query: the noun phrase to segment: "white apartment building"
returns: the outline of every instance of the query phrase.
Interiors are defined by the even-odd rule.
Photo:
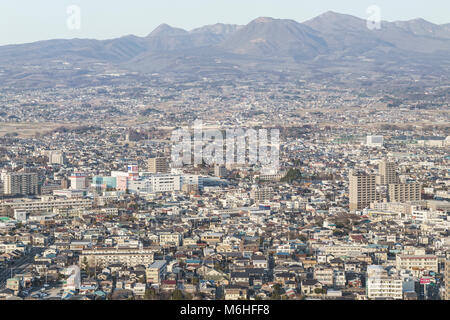
[[[180,191],[182,186],[182,178],[180,175],[162,174],[153,174],[151,175],[142,175],[139,179],[133,180],[128,181],[127,189],[132,193],[139,193],[137,194],[146,193],[152,193],[167,192]]]
[[[400,277],[385,275],[379,275],[377,276],[369,277],[367,280],[367,295],[369,299],[403,299],[403,282]]]
[[[46,151],[45,154],[48,157],[50,165],[51,164],[55,164],[64,165],[65,158],[64,157],[64,153],[60,151],[56,150],[49,150],[51,151]]]
[[[165,232],[160,234],[159,235],[159,244],[163,246],[165,245],[169,245],[180,246],[182,242],[182,238],[181,234],[177,233]]]
[[[352,244],[331,244],[333,245],[320,246],[319,249],[320,252],[325,255],[332,255],[336,257],[349,256],[357,256],[369,251],[367,247],[362,245]]]
[[[74,173],[73,175],[69,177],[70,183],[70,189],[80,190],[81,189],[85,189],[87,186],[86,180],[86,176],[84,174],[80,173]]]
[[[333,286],[336,287],[345,287],[346,283],[346,281],[345,272],[341,270],[334,270],[333,273]]]
[[[331,268],[315,268],[314,273],[314,278],[324,285],[331,286],[333,285],[333,269]]]
[[[374,135],[370,135],[366,137],[366,144],[367,146],[378,147],[382,147],[384,143],[384,137],[382,136]]]
[[[159,284],[164,278],[164,276],[167,270],[167,262],[164,260],[157,260],[150,264],[149,265],[146,269],[146,274],[147,282],[150,283],[155,284]]]
[[[372,265],[367,267],[367,284],[366,282],[367,295],[369,299],[403,299],[403,282],[400,276],[389,275],[385,269],[381,266],[377,265]]]
[[[438,272],[438,257],[435,255],[425,255],[427,254],[419,255],[412,255],[398,254],[396,257],[396,266],[398,270],[408,270],[412,271],[417,274],[423,271],[429,271]]]
[[[57,208],[85,208],[92,207],[94,201],[90,199],[76,199],[78,198],[70,199],[48,199],[47,197],[43,197],[40,201],[19,201],[0,203],[0,212],[2,212],[9,207],[13,209],[22,209],[28,211],[51,211]]]
[[[79,264],[82,265],[85,261],[91,266],[99,266],[103,267],[108,265],[117,263],[126,265],[128,267],[133,267],[137,265],[147,265],[152,263],[154,259],[154,249],[142,248],[120,248],[106,248],[84,249],[81,253],[79,259]]]

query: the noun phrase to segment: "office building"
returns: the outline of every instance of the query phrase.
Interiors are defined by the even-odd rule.
[[[101,190],[116,189],[117,187],[117,178],[115,177],[109,176],[111,177],[103,176],[94,176],[92,180],[92,184],[91,186]]]
[[[151,173],[168,173],[169,171],[169,166],[167,158],[163,157],[153,157],[155,158],[150,158],[148,161],[148,171]]]
[[[87,186],[86,180],[86,176],[82,173],[73,173],[73,175],[69,177],[70,183],[70,188],[73,189],[77,190],[81,189],[85,189]]]
[[[225,166],[223,165],[215,165],[214,172],[215,176],[221,178],[226,176],[227,172],[227,170]]]

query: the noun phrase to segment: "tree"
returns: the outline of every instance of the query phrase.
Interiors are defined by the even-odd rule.
[[[171,300],[183,300],[184,298],[182,291],[178,289],[177,289],[173,291],[171,296]]]
[[[299,170],[300,169],[290,168],[286,175],[279,181],[284,182],[291,183],[293,182],[301,179],[302,177],[301,171]]]
[[[148,288],[150,289],[146,289],[144,297],[145,300],[155,300],[158,296],[158,295],[155,289],[153,288]]]
[[[322,294],[323,293],[323,289],[321,288],[315,288],[314,291],[315,294]]]
[[[340,230],[334,230],[333,232],[333,236],[340,237],[338,236],[343,236],[344,234],[344,232]]]
[[[273,300],[281,300],[282,289],[280,284],[275,284],[273,288],[273,290],[271,298]]]
[[[225,272],[224,268],[220,263],[216,262],[215,264],[214,262],[214,269],[218,271]]]
[[[86,273],[89,269],[89,265],[87,259],[87,257],[83,257],[82,265],[82,269],[86,271]]]

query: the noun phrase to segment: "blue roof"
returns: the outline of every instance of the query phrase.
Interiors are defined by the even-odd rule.
[[[201,260],[193,259],[188,259],[187,258],[186,263],[201,263]]]

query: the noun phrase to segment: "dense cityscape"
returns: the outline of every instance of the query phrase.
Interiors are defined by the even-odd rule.
[[[422,19],[388,22],[380,30],[371,30],[363,19],[330,11],[302,23],[291,20],[260,17],[245,25],[217,24],[189,30],[161,25],[145,37],[130,36],[108,40],[71,39],[42,41],[30,44],[0,46],[0,300],[420,300],[450,300],[450,85],[449,78],[450,26],[433,24]],[[276,157],[276,164],[263,162],[264,146]],[[188,143],[174,139],[182,131]],[[226,137],[226,147],[219,143],[218,134]],[[202,122],[200,137],[194,124]]]
[[[406,99],[394,108],[386,94],[369,97],[344,89],[318,87],[314,85],[274,87],[270,90],[260,90],[265,84],[229,88],[228,84],[215,84],[211,89],[202,81],[188,89],[158,90],[127,96],[118,88],[105,86],[77,92],[78,100],[71,99],[69,91],[3,95],[4,119],[1,153],[0,251],[2,298],[43,299],[295,299],[445,299],[449,293],[445,272],[449,259],[449,110],[445,101],[435,106],[419,101],[414,105]],[[203,119],[206,130],[244,127],[280,129],[280,166],[278,172],[264,173],[258,164],[206,164],[173,166],[171,132],[176,128],[190,128],[196,118]],[[39,110],[45,102],[65,109],[65,113]],[[228,91],[227,99],[220,101],[216,92]],[[171,94],[170,107],[163,97]],[[435,87],[429,94],[446,89]],[[200,85],[205,94],[197,95]],[[315,109],[311,100],[322,106]],[[177,111],[183,105],[185,113]]]

